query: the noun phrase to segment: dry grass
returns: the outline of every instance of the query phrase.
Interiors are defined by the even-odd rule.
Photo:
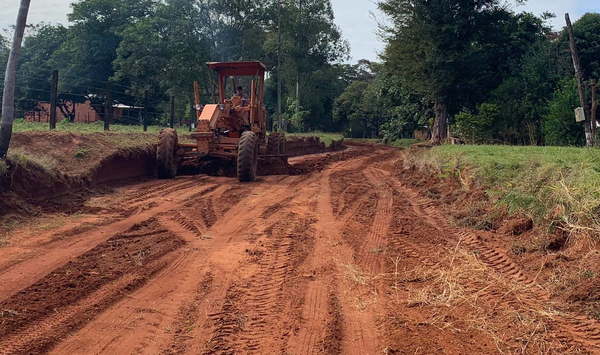
[[[434,268],[420,265],[404,269],[397,259],[391,259],[395,270],[387,276],[393,288],[395,310],[402,307],[417,308],[426,319],[425,324],[454,333],[462,333],[469,329],[478,331],[492,338],[499,353],[545,353],[555,348],[554,340],[551,334],[551,319],[558,313],[543,304],[530,306],[524,296],[530,290],[525,286],[510,282],[486,266],[475,255],[457,247]]]
[[[24,166],[28,166],[32,164],[40,167],[47,171],[51,172],[56,170],[59,164],[57,160],[51,156],[47,155],[43,152],[39,152],[35,154],[27,152],[25,149],[19,148],[14,148],[9,151],[8,158],[13,162],[19,165]]]

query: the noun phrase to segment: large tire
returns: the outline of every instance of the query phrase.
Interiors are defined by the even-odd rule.
[[[159,142],[157,148],[157,158],[158,178],[163,179],[172,179],[176,177],[178,166],[176,154],[178,143],[178,139],[176,131],[170,128],[162,129],[159,135]]]
[[[256,176],[258,161],[258,152],[257,135],[251,131],[247,131],[242,134],[240,139],[238,148],[237,169],[238,178],[240,182],[251,182],[255,180]]]
[[[282,149],[282,134],[278,133],[273,133],[267,137],[267,154],[270,155],[277,155],[282,154],[281,147]]]
[[[284,155],[288,154],[287,153],[287,144],[285,133],[281,133],[280,135],[279,142],[279,154]]]

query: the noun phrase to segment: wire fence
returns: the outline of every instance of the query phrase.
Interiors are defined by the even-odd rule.
[[[86,80],[87,85],[77,85],[58,81],[54,84],[52,76],[21,75],[17,79],[15,110],[15,117],[19,120],[34,123],[47,123],[50,130],[52,99],[56,97],[56,121],[83,124],[109,121],[103,128],[110,130],[110,125],[115,124],[139,127],[139,131],[145,131],[149,125],[161,127],[174,126],[185,127],[192,130],[195,119],[195,109],[190,100],[175,100],[174,106],[168,105],[167,109],[161,109],[159,104],[150,104],[148,94],[141,96],[133,93],[140,92],[134,88],[118,83],[106,81]],[[0,100],[3,92],[3,83],[0,83]],[[53,84],[58,88],[53,97]],[[36,87],[32,87],[31,83],[40,84]]]

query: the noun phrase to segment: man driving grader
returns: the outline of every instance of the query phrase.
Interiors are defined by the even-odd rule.
[[[207,66],[218,74],[219,103],[201,106],[199,85],[195,84],[195,97],[197,112],[197,126],[191,137],[197,143],[179,144],[176,131],[172,129],[161,130],[157,152],[158,178],[175,178],[180,163],[200,162],[217,159],[228,162],[236,167],[238,179],[242,182],[250,182],[256,179],[259,157],[263,159],[282,159],[287,166],[287,156],[285,152],[285,135],[277,133],[267,134],[267,114],[264,102],[264,79],[266,68],[262,62],[211,62]],[[230,100],[225,98],[226,82],[229,77],[250,79],[250,99],[245,99],[242,86],[238,86]]]

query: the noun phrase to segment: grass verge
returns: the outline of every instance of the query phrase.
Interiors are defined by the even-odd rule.
[[[71,123],[65,120],[57,122],[56,131],[61,132],[84,133],[104,132],[103,122],[100,121],[92,123]],[[29,122],[22,119],[16,119],[13,124],[13,132],[48,131],[48,123],[38,122]],[[110,132],[123,133],[145,133],[142,126],[138,125],[132,125],[110,124]],[[156,126],[149,126],[147,133],[152,134],[156,134],[164,127]]]
[[[391,146],[401,148],[408,148],[413,145],[422,141],[415,139],[399,139],[390,143]]]
[[[287,136],[294,137],[319,137],[322,143],[323,141],[327,146],[331,145],[332,142],[340,140],[344,138],[342,134],[340,133],[328,133],[316,131],[315,132],[297,133],[286,133]]]
[[[600,150],[596,149],[565,147],[532,147],[450,145],[431,148],[426,151],[421,150],[409,155],[409,164],[434,170],[442,177],[458,177],[463,184],[468,184],[473,179],[485,189],[489,197],[499,205],[506,207],[511,214],[522,213],[530,216],[538,222],[546,222],[549,226],[558,225],[569,230],[600,236]]]

